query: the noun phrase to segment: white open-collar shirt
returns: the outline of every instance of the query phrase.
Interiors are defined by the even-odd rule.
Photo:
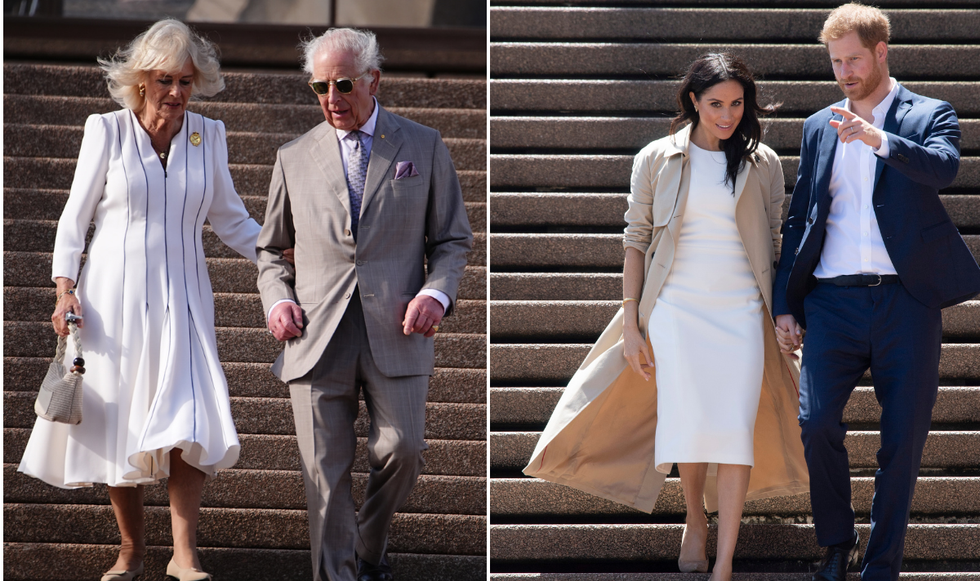
[[[882,145],[876,150],[860,141],[837,144],[832,170],[829,190],[832,200],[826,224],[826,233],[820,260],[814,272],[815,278],[832,278],[837,276],[863,273],[874,274],[897,274],[885,247],[873,207],[872,199],[877,158],[888,158],[889,148],[886,133],[882,132]],[[873,110],[873,126],[880,130],[897,93],[899,83],[893,78],[889,78],[891,90]],[[851,101],[847,99],[843,108],[851,111]]]

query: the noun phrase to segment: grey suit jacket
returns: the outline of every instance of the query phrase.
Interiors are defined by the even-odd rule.
[[[325,122],[279,149],[273,172],[265,221],[257,243],[258,285],[266,315],[279,299],[294,299],[304,311],[303,334],[287,342],[272,371],[285,382],[302,377],[313,368],[332,337],[355,289],[359,289],[371,351],[380,371],[389,377],[432,374],[434,365],[433,339],[414,333],[405,337],[401,328],[407,305],[422,288],[437,289],[449,296],[453,305],[473,240],[455,168],[439,132],[380,109],[367,172],[356,245],[351,234],[351,210],[339,143],[334,128]],[[398,161],[412,161],[419,175],[395,180],[395,168]],[[281,258],[282,249],[295,247],[295,269]]]

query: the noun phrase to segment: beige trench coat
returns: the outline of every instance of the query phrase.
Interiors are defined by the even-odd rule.
[[[623,353],[623,309],[619,310],[572,378],[540,438],[524,474],[568,486],[651,513],[666,476],[655,469],[654,455],[657,420],[657,392],[655,376],[647,383],[628,366]],[[736,224],[766,306],[764,375],[754,435],[754,466],[749,483],[748,500],[808,492],[809,484],[798,422],[799,363],[783,355],[778,348],[771,313],[774,265],[779,253],[782,202],[785,196],[782,170],[775,152],[762,144],[737,176],[735,189]],[[670,269],[681,228],[690,181],[689,126],[672,135],[650,143],[635,157],[624,246],[636,248],[645,254],[645,280],[639,306],[639,329],[646,335],[646,322]],[[704,500],[710,513],[718,509],[714,470],[710,469]]]

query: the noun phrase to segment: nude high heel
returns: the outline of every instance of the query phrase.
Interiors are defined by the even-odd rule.
[[[679,557],[678,560],[678,566],[680,571],[684,573],[690,573],[695,572],[700,573],[704,573],[708,572],[709,561],[707,559],[699,560],[685,560]],[[688,527],[685,525],[681,546],[683,553],[683,549],[687,543],[688,537]],[[704,542],[707,543],[707,537],[705,537]],[[705,548],[702,548],[702,552],[704,552]]]
[[[172,558],[168,564],[166,572],[167,576],[178,581],[211,581],[213,577],[209,574],[192,567],[184,568],[178,566]]]
[[[108,571],[102,576],[100,581],[132,581],[137,577],[143,574],[144,570],[144,565],[141,563],[136,569],[131,571],[125,570],[112,570]]]

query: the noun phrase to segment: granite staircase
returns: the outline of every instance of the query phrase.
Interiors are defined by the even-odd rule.
[[[68,193],[87,115],[115,110],[97,67],[4,63],[3,239],[4,269],[3,461],[4,537],[3,579],[76,581],[96,579],[114,562],[118,536],[105,485],[76,490],[59,490],[15,471],[34,423],[33,400],[56,344],[49,319],[55,295],[49,272],[57,222]],[[388,546],[397,579],[430,580],[483,579],[486,571],[486,84],[484,80],[393,76],[383,79],[378,99],[394,112],[441,130],[457,167],[476,240],[459,293],[456,315],[447,318],[436,340],[436,366],[427,407],[425,469],[411,497],[395,517]],[[310,580],[311,574],[305,500],[288,391],[268,370],[281,347],[266,331],[252,264],[223,245],[206,226],[206,254],[214,292],[219,351],[230,386],[232,409],[242,444],[241,460],[205,486],[198,536],[203,567],[221,580]],[[276,148],[324,120],[302,73],[226,72],[227,89],[212,99],[192,103],[190,109],[226,123],[231,171],[238,191],[252,216],[262,223]],[[145,580],[160,581],[170,554],[169,508],[164,484],[146,488],[148,550]],[[366,483],[366,411],[357,422],[358,455],[354,470],[354,496],[360,504]]]
[[[522,476],[521,472],[565,385],[618,307],[622,294],[622,232],[633,155],[647,143],[667,134],[679,80],[692,60],[704,52],[729,50],[741,55],[761,79],[762,102],[783,102],[764,139],[781,156],[788,194],[795,182],[803,119],[841,97],[824,48],[815,40],[834,0],[543,0],[531,1],[491,0],[490,91],[490,253],[490,568],[493,581],[537,580],[618,581],[706,579],[707,575],[677,573],[676,560],[683,528],[684,502],[675,469],[650,515],[558,485]],[[980,579],[980,300],[944,310],[940,389],[913,504],[902,579]],[[963,131],[961,165],[955,183],[940,196],[974,254],[980,256],[980,15],[975,1],[879,0],[894,27],[889,59],[892,75],[913,91],[952,102]],[[804,581],[823,554],[815,540],[808,494],[747,503],[735,557],[736,580]],[[863,538],[867,535],[877,449],[879,409],[867,375],[846,409],[854,502]],[[714,556],[714,526],[707,553]]]

